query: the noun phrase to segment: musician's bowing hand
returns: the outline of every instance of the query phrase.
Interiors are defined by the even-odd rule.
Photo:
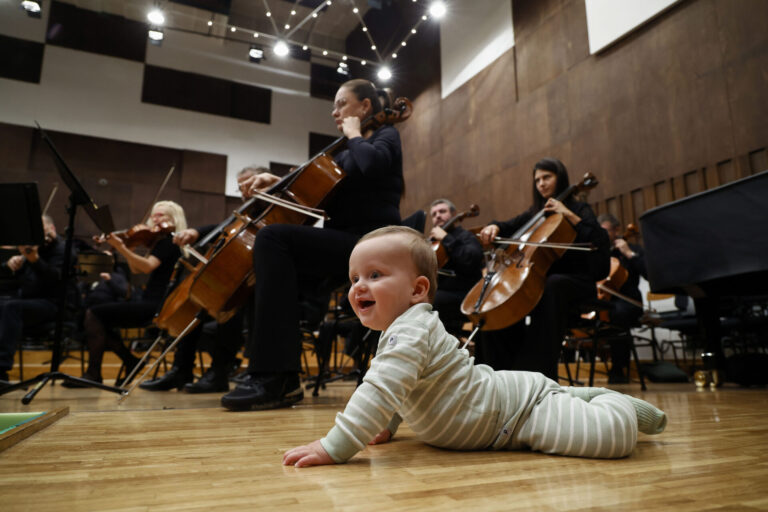
[[[371,445],[382,444],[386,443],[390,441],[392,437],[392,432],[388,429],[384,429],[371,440],[368,444]]]
[[[247,177],[237,183],[244,198],[254,197],[255,192],[262,192],[279,181],[279,177],[273,174],[266,172]]]
[[[633,258],[636,255],[627,242],[622,238],[616,238],[614,242],[614,247],[620,251],[623,255],[629,259]]]
[[[199,236],[199,232],[192,228],[188,228],[181,231],[175,233],[173,239],[173,243],[181,247],[188,245],[194,244],[198,240]]]
[[[436,226],[434,227],[433,227],[430,233],[430,238],[437,241],[442,241],[448,233],[443,229],[440,227]]]
[[[319,440],[317,440],[307,445],[300,446],[287,451],[284,455],[282,462],[285,465],[293,465],[298,468],[319,465],[336,464],[323,447]]]
[[[479,233],[481,241],[484,245],[489,245],[494,241],[500,230],[499,226],[495,224],[490,224],[483,228]]]

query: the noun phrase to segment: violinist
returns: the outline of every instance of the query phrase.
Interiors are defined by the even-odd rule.
[[[433,306],[450,332],[458,332],[467,318],[460,312],[460,306],[467,293],[482,276],[483,256],[483,249],[477,237],[472,233],[462,228],[456,221],[449,228],[443,229],[451,218],[455,217],[457,213],[456,207],[450,200],[442,198],[434,200],[430,207],[430,216],[433,227],[430,232],[430,239],[439,242],[445,250],[449,261],[438,271],[438,284]]]
[[[375,129],[361,130],[361,122],[383,109],[376,88],[369,80],[354,79],[344,83],[337,91],[331,113],[337,128],[347,139],[347,149],[335,155],[335,161],[345,172],[346,176],[337,186],[325,210],[329,218],[322,228],[291,224],[271,224],[259,230],[254,242],[253,259],[255,275],[254,298],[254,327],[249,334],[249,362],[247,378],[222,399],[222,406],[233,410],[266,409],[286,406],[302,400],[303,394],[299,378],[301,349],[298,298],[299,292],[311,287],[326,292],[346,282],[349,255],[358,239],[371,230],[387,225],[400,223],[399,203],[403,190],[402,157],[400,137],[394,125],[384,124]],[[262,173],[240,182],[241,189],[247,198],[278,182],[280,178],[268,173]]]
[[[8,372],[13,366],[15,353],[22,335],[23,328],[52,322],[56,320],[58,295],[65,252],[65,241],[58,236],[54,222],[50,216],[42,215],[44,242],[43,246],[18,246],[19,254],[11,257],[5,264],[9,271],[18,277],[18,288],[14,297],[0,299],[0,381],[8,381]],[[68,304],[77,304],[77,292],[73,279],[67,284],[66,299]],[[69,273],[74,277],[74,272]]]
[[[575,243],[591,243],[597,250],[591,252],[577,251],[565,251],[560,259],[554,262],[548,271],[542,297],[530,313],[530,325],[524,320],[506,329],[498,331],[485,331],[477,344],[476,361],[488,364],[498,370],[503,369],[537,371],[554,380],[558,380],[558,360],[567,324],[575,306],[581,301],[594,299],[596,283],[609,273],[609,243],[607,233],[599,225],[590,206],[569,196],[563,203],[555,198],[570,185],[566,167],[558,159],[544,158],[535,164],[533,171],[533,205],[523,213],[505,222],[495,221],[482,229],[480,236],[483,244],[490,244],[497,236],[509,237],[542,209],[548,215],[559,213],[572,225],[576,232]]]
[[[621,235],[621,226],[618,220],[611,214],[602,214],[597,218],[601,226],[608,234],[612,249],[611,256],[617,258],[621,266],[627,270],[628,277],[618,292],[642,304],[642,296],[639,289],[639,282],[640,276],[647,277],[644,256],[644,251],[641,246],[627,242]],[[609,373],[609,383],[629,383],[630,339],[616,340],[611,343],[611,356],[612,364]],[[638,324],[639,319],[643,313],[642,308],[618,297],[611,297],[610,301],[611,307],[609,314],[610,323],[627,329]]]
[[[208,393],[229,391],[229,374],[237,360],[237,353],[242,346],[243,308],[225,323],[211,322],[199,326],[182,339],[178,344],[171,369],[162,376],[141,383],[138,387],[150,391],[168,391],[175,388],[192,394]],[[200,338],[205,328],[215,331],[215,342],[211,351],[211,365],[197,382],[193,382],[194,376],[195,357]],[[172,241],[181,248],[187,245],[192,245],[212,231],[217,226],[213,224],[200,227],[177,230]],[[248,166],[240,170],[237,175],[238,180],[243,180],[262,172],[269,172],[265,167]]]
[[[105,241],[125,258],[132,273],[140,273],[149,274],[149,278],[140,297],[128,302],[113,302],[94,305],[86,310],[84,325],[89,354],[88,368],[82,378],[102,383],[101,367],[104,352],[108,349],[113,350],[121,359],[129,375],[140,359],[135,357],[122,341],[118,329],[129,327],[144,327],[151,321],[162,300],[175,263],[182,253],[173,243],[171,233],[164,233],[153,245],[149,254],[145,257],[129,247],[130,241],[114,234],[107,235]],[[159,201],[153,205],[150,217],[147,224],[149,228],[164,225],[171,230],[182,230],[186,228],[186,218],[181,206],[171,201]],[[82,387],[83,385],[72,381],[61,384],[67,387]],[[114,385],[119,386],[124,383],[118,380]]]

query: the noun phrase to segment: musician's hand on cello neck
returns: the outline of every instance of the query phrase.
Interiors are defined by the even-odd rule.
[[[264,192],[281,179],[277,176],[268,172],[262,172],[245,178],[238,181],[238,186],[244,198],[249,198],[254,196],[258,192]]]
[[[558,213],[564,216],[574,226],[581,222],[581,218],[574,213],[569,209],[560,201],[553,197],[549,197],[543,209],[548,212]]]
[[[342,120],[340,129],[347,138],[350,139],[357,137],[362,137],[361,126],[361,121],[359,117],[349,116],[351,117],[346,117]]]
[[[430,239],[434,241],[441,241],[447,236],[447,232],[439,226],[434,226],[430,232]]]
[[[494,242],[500,230],[499,226],[495,224],[489,224],[482,229],[479,234],[481,241],[483,245],[489,245]]]

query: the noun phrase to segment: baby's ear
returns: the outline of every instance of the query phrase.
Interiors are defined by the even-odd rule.
[[[414,282],[412,293],[411,304],[416,304],[426,302],[430,301],[429,300],[430,283],[428,278],[424,276],[418,276]]]

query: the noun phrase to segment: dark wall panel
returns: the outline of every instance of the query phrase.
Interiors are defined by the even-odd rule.
[[[339,136],[329,135],[311,132],[309,134],[309,153],[308,158],[310,158],[318,153],[338,139],[341,134]]]
[[[264,123],[270,123],[271,115],[271,90],[193,73],[179,71],[150,65],[146,65],[144,71],[142,97],[143,102]]]
[[[127,19],[120,16],[81,9],[72,5],[59,2],[52,2],[48,24],[47,43],[69,48],[142,62],[145,58],[147,35],[147,24]]]
[[[0,77],[34,83],[39,83],[42,65],[44,48],[44,44],[0,35]]]

